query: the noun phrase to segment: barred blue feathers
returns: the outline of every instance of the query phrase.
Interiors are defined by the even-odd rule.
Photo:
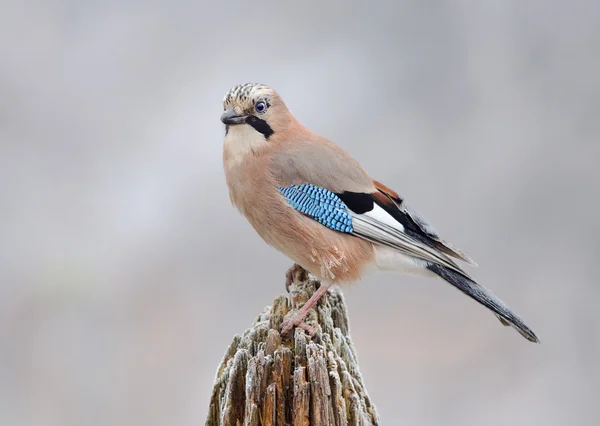
[[[353,233],[352,217],[348,212],[346,206],[336,194],[326,189],[310,184],[303,184],[301,185],[292,185],[286,188],[278,187],[279,192],[284,196],[289,204],[294,208],[319,222],[325,226],[336,231],[348,233]]]

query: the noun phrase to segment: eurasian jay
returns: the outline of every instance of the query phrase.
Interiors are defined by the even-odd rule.
[[[224,98],[224,111],[220,120],[226,125],[223,156],[224,170],[231,201],[264,240],[320,280],[322,285],[302,308],[284,323],[282,333],[287,333],[295,326],[304,325],[306,313],[331,285],[355,281],[371,271],[387,270],[436,276],[446,281],[495,313],[503,324],[512,326],[529,341],[539,342],[535,333],[509,308],[498,298],[468,275],[454,260],[459,260],[475,265],[472,260],[456,248],[441,239],[435,230],[413,210],[409,208],[397,193],[372,178],[358,162],[334,143],[310,131],[295,119],[276,91],[264,85],[249,83],[232,87]]]

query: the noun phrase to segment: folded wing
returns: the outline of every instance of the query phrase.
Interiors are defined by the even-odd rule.
[[[424,267],[489,309],[493,311],[504,325],[510,325],[529,340],[535,342],[539,341],[534,332],[526,326],[522,319],[509,308],[489,290],[477,283],[448,256],[464,260],[470,260],[462,253],[441,240],[432,228],[416,216],[412,216],[402,207],[403,201],[395,194],[381,189],[381,184],[376,183],[377,189],[374,193],[366,193],[346,191],[337,193],[311,183],[297,184],[277,188],[282,195],[293,208],[335,231],[351,234],[377,244],[387,246],[422,262]]]
[[[441,239],[434,227],[424,219],[413,209],[409,207],[397,193],[378,181],[373,181],[379,193],[374,195],[380,207],[381,206],[390,214],[403,224],[403,226],[417,238],[425,239],[428,244],[450,256],[463,261],[473,266],[478,266],[475,262],[461,251],[449,243]]]
[[[370,194],[347,191],[336,193],[309,183],[279,188],[279,191],[294,208],[336,231],[350,233],[366,240],[393,248],[416,259],[441,265],[469,277],[455,262],[442,252],[437,249],[438,242],[428,238],[426,234],[417,231],[407,230],[403,224],[387,211],[391,206],[382,207],[378,191]]]

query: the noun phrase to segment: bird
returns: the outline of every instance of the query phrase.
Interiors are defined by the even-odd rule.
[[[539,343],[538,337],[519,316],[489,290],[476,282],[457,262],[478,266],[475,262],[457,248],[442,239],[434,228],[409,206],[399,194],[374,178],[351,156],[338,145],[306,128],[294,117],[278,93],[270,87],[259,83],[246,83],[233,86],[224,96],[221,120],[225,125],[223,149],[223,168],[231,202],[248,221],[263,240],[317,278],[322,284],[300,310],[286,318],[281,331],[284,336],[295,327],[301,327],[310,332],[315,332],[304,321],[309,310],[331,286],[354,282],[376,271],[392,271],[440,278],[493,312],[504,325],[511,326],[529,341]]]

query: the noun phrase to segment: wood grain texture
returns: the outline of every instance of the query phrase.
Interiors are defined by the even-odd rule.
[[[290,336],[283,340],[279,333],[282,322],[291,309],[299,309],[321,284],[300,268],[294,270],[294,285],[289,297],[280,296],[259,315],[252,327],[246,330],[242,336],[235,336],[218,368],[205,426],[312,426],[380,425],[375,408],[370,400],[359,372],[357,356],[349,335],[348,318],[343,296],[338,288],[331,289],[308,314],[307,322],[317,330],[317,336],[310,338],[302,328],[296,328]]]

